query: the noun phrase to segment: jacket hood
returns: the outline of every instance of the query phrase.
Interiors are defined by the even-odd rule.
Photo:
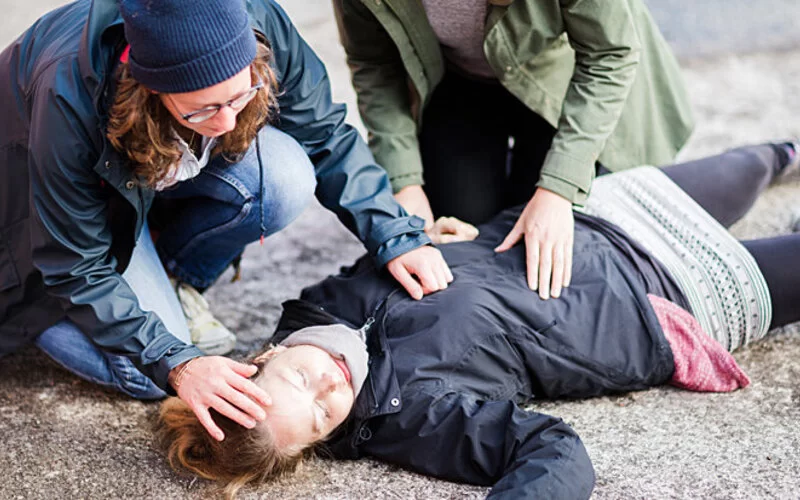
[[[121,51],[124,45],[124,29],[116,0],[93,0],[91,4],[87,21],[82,35],[78,57],[81,74],[88,91],[92,95],[96,108],[100,105],[99,99],[102,95],[104,84],[112,67],[111,59],[117,52]]]

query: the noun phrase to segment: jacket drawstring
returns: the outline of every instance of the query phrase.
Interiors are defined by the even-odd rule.
[[[261,232],[259,240],[261,246],[263,246],[266,233],[265,220],[264,195],[265,190],[264,181],[264,170],[262,162],[260,147],[260,142],[258,133],[255,138],[256,148],[256,153],[258,161],[259,173],[259,182],[260,214],[260,230]],[[231,263],[234,273],[231,282],[235,282],[241,280],[241,263],[243,254],[238,254]]]
[[[262,164],[259,135],[257,134],[255,139],[256,143],[256,152],[258,160],[259,172],[260,194],[259,192],[261,209],[260,220],[260,227],[261,231],[260,240],[260,245],[263,246],[266,232],[265,222],[264,193],[264,167]]]

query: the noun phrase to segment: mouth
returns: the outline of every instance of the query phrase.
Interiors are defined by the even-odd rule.
[[[340,368],[344,375],[345,380],[349,383],[351,382],[351,375],[348,367],[344,360],[338,359],[339,358],[334,358],[334,363]]]

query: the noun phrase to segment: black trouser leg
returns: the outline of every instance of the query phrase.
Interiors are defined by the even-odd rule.
[[[448,72],[443,81],[437,88],[424,112],[423,123],[419,139],[424,169],[425,189],[435,216],[450,215],[475,224],[485,222],[504,209],[527,201],[532,194],[545,155],[551,144],[554,129],[509,93],[500,84],[475,81]],[[515,139],[514,149],[509,151],[509,139],[512,135]]]
[[[780,158],[774,145],[761,145],[738,148],[719,155],[666,167],[662,170],[666,174],[721,224],[727,228],[744,216],[775,175],[780,169]]]
[[[513,133],[514,139],[508,188],[507,207],[514,206],[528,202],[534,194],[536,184],[539,180],[543,163],[552,143],[556,130],[543,118],[530,110],[521,103],[518,103],[517,116]]]
[[[795,322],[800,321],[800,233],[775,237],[746,241],[742,243],[755,259],[767,282],[773,307],[773,316],[770,328],[774,328]]]
[[[424,113],[419,141],[424,170],[425,190],[435,217],[453,216],[474,224],[479,224],[488,220],[503,208],[503,198],[505,183],[505,168],[510,127],[497,103],[505,90],[499,85],[481,84],[448,73],[435,91]]]

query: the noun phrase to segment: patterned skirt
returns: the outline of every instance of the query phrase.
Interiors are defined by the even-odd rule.
[[[767,333],[772,314],[772,307],[766,282],[753,257],[735,238],[659,169],[652,167],[641,167],[600,177],[594,181],[584,212],[588,214],[600,217],[620,227],[664,265],[688,300],[693,314],[705,331],[730,351],[762,337]]]

